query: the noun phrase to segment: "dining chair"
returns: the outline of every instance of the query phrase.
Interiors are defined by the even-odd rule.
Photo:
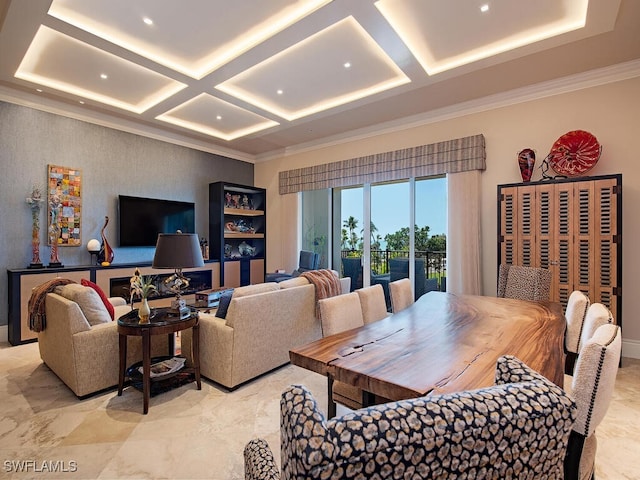
[[[537,301],[548,301],[550,298],[550,290],[552,275],[550,270],[536,267],[531,267],[501,264],[499,268],[499,274],[497,294],[498,297]]]
[[[395,313],[402,311],[414,303],[414,299],[411,280],[407,278],[403,278],[389,283],[389,288],[392,312]]]
[[[573,370],[580,346],[580,338],[587,313],[590,305],[590,301],[587,295],[577,290],[572,292],[568,299],[565,311],[566,326],[565,343],[565,351],[566,355],[565,368],[565,374],[571,374]]]
[[[366,324],[374,322],[385,318],[388,314],[383,287],[381,284],[376,284],[356,290],[360,301],[364,323]]]
[[[622,338],[620,328],[612,323],[599,326],[592,337],[585,342],[577,358],[570,396],[575,400],[578,409],[577,417],[570,435],[565,462],[565,480],[586,480],[594,477],[595,457],[597,445],[595,430],[606,414],[613,394],[618,367],[621,355]]]
[[[340,295],[319,300],[322,331],[323,337],[337,334],[355,328],[364,326],[364,320],[359,296],[355,291],[347,294]],[[336,417],[336,402],[353,409],[363,408],[365,402],[363,398],[364,393],[360,388],[339,381],[335,381],[329,376],[328,381],[328,418]]]
[[[588,340],[592,338],[594,334],[600,326],[610,324],[616,323],[609,309],[601,303],[593,303],[588,307],[580,334],[577,351],[575,356],[576,362],[579,357],[584,346]],[[575,368],[575,362],[570,371],[565,370],[564,381],[565,390],[570,393],[572,388],[572,378]]]

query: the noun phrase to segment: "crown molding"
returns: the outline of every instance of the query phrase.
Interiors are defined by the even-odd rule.
[[[131,120],[110,118],[108,114],[104,114],[87,110],[81,107],[75,107],[60,101],[30,93],[20,92],[0,85],[0,100],[93,124],[149,138],[205,152],[251,163],[256,163],[253,155],[211,144],[204,141],[200,141],[154,127],[141,125]]]

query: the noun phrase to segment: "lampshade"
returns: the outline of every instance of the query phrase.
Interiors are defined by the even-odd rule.
[[[158,236],[152,267],[159,269],[169,268],[174,269],[178,269],[204,266],[204,263],[198,237],[196,234],[186,234],[182,233],[168,234],[161,233]]]

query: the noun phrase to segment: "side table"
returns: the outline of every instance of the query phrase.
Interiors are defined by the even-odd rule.
[[[151,335],[168,335],[189,328],[193,328],[193,340],[192,344],[193,368],[197,389],[201,390],[200,366],[199,361],[199,319],[198,312],[192,310],[191,315],[183,319],[171,312],[169,308],[152,308],[149,323],[140,324],[137,310],[133,310],[118,319],[119,346],[119,373],[118,396],[122,395],[126,368],[127,346],[127,336],[142,336],[142,343],[143,357],[142,361],[143,369],[142,381],[143,389],[143,413],[148,414],[150,393],[151,341]]]

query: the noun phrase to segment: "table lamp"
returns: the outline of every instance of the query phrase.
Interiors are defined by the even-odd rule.
[[[96,239],[92,239],[87,242],[87,249],[90,254],[91,258],[91,265],[98,264],[97,260],[101,247],[100,241]]]
[[[163,284],[167,286],[177,297],[172,301],[170,311],[182,318],[184,318],[190,315],[190,309],[186,306],[186,302],[181,296],[182,292],[189,284],[189,279],[182,274],[182,268],[203,267],[204,263],[197,234],[184,234],[179,230],[174,234],[161,233],[158,236],[152,267],[158,269],[174,269],[175,273],[163,281]]]

